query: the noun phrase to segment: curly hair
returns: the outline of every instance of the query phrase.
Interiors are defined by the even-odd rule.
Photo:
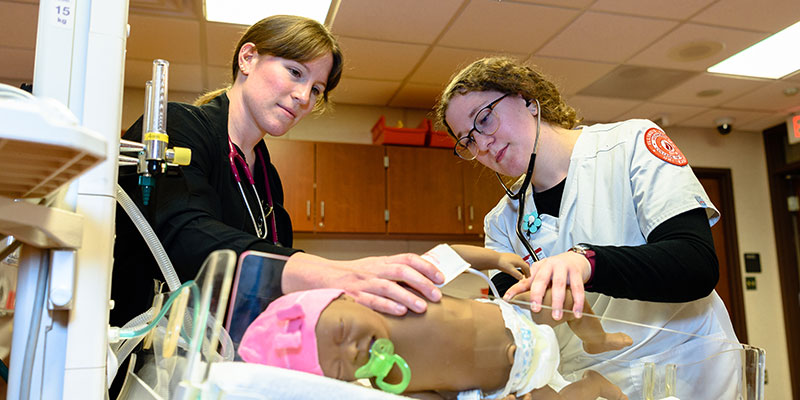
[[[539,101],[540,105],[541,118],[546,122],[570,129],[574,128],[580,121],[574,108],[566,104],[556,86],[534,67],[526,65],[512,58],[498,56],[483,58],[475,61],[454,75],[440,97],[434,109],[435,119],[438,124],[445,127],[451,136],[456,137],[444,118],[451,99],[457,94],[464,95],[471,92],[490,91],[520,95],[524,98],[530,100],[535,99]]]

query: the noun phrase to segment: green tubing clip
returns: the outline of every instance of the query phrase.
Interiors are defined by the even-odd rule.
[[[375,377],[377,385],[383,391],[395,394],[400,394],[407,388],[410,381],[411,374],[410,369],[406,361],[401,357],[394,353],[394,348],[393,343],[388,339],[382,338],[375,341],[370,349],[370,358],[366,364],[356,370],[355,375],[356,379],[370,378]],[[397,384],[390,384],[384,381],[385,378],[396,363],[402,374],[402,381]]]

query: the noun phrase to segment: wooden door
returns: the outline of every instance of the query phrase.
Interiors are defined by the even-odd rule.
[[[314,230],[314,218],[312,214],[312,206],[314,202],[314,142],[283,140],[269,140],[268,145],[271,161],[280,175],[284,193],[284,208],[288,211],[292,221],[292,225],[295,232],[301,231],[310,232]]]
[[[484,166],[476,161],[470,161],[456,160],[456,162],[461,164],[464,178],[465,220],[464,232],[470,234],[479,234],[482,238],[484,234],[483,222],[485,215],[492,209],[505,194],[494,171]]]
[[[384,154],[383,147],[370,145],[331,143],[316,143],[316,202],[315,206],[317,219],[315,228],[316,232],[339,232],[384,233],[386,229],[385,214],[386,204]]]
[[[386,152],[389,162],[387,173],[387,199],[389,214],[388,233],[448,234],[464,234],[464,191],[462,170],[450,149],[421,148],[386,146]]]
[[[725,304],[731,319],[735,331],[740,342],[747,343],[747,333],[743,300],[742,285],[733,201],[731,174],[730,169],[695,168],[694,170],[710,199],[720,212],[722,218],[711,228],[716,252],[719,263],[719,280],[715,289]]]

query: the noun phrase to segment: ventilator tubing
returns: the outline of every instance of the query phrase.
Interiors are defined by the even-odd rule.
[[[122,188],[118,183],[117,188],[117,200],[129,216],[143,237],[154,256],[169,288],[170,291],[175,291],[181,285],[176,273],[161,243],[147,221],[133,201]]]

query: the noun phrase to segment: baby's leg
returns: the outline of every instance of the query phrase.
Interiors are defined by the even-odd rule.
[[[550,312],[540,312],[538,313],[531,313],[532,319],[538,324],[545,324],[553,327],[566,321],[574,333],[582,340],[584,349],[588,354],[596,354],[608,351],[618,350],[633,344],[632,340],[627,334],[621,333],[609,333],[605,332],[598,318],[590,317],[576,318],[571,312],[564,313],[564,318],[557,321],[552,318]],[[568,310],[572,309],[573,301],[570,291],[565,291],[564,309]],[[530,300],[529,292],[524,292],[514,297],[514,300],[518,300],[529,302]],[[552,304],[551,291],[548,289],[543,300],[543,304]],[[584,302],[584,314],[594,314],[588,302]]]
[[[567,322],[573,332],[582,340],[584,351],[590,354],[597,354],[608,351],[618,350],[633,344],[632,338],[623,332],[607,333],[604,329],[599,319],[592,317],[575,318],[572,314],[569,314],[570,318],[567,319]],[[585,301],[584,306],[584,313],[588,315],[595,315],[589,304]]]
[[[610,400],[627,400],[628,398],[620,389],[620,388],[609,381],[600,374],[591,370],[587,370],[584,374],[583,378],[564,387],[559,393],[566,399],[594,399],[601,397]]]

